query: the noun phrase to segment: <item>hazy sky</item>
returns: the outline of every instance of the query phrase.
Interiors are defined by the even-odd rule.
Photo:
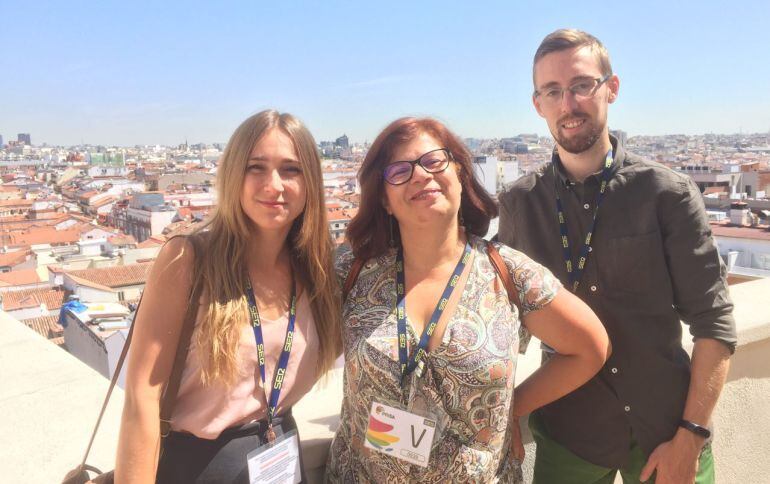
[[[33,143],[167,144],[226,141],[240,120],[268,106],[294,113],[307,123],[317,140],[329,140],[345,133],[354,141],[371,141],[388,122],[403,115],[432,115],[464,137],[504,137],[524,132],[546,134],[548,130],[531,105],[531,59],[541,39],[555,28],[574,27],[591,32],[604,42],[621,81],[620,98],[610,109],[610,126],[634,134],[770,132],[770,3],[765,1],[531,2],[430,2],[301,2],[91,1],[50,2],[2,0],[0,4],[0,132],[6,142],[20,132],[31,132]]]

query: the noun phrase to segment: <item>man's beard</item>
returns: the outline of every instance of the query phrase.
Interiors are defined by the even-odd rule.
[[[560,148],[569,153],[574,154],[579,154],[588,150],[600,139],[603,128],[594,124],[589,116],[583,113],[575,112],[559,120],[556,125],[556,132],[551,132]],[[588,133],[575,136],[568,138],[561,134],[561,125],[568,120],[581,119],[591,127]]]

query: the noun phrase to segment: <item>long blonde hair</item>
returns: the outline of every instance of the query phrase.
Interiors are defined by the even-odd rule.
[[[237,361],[242,322],[248,319],[248,307],[245,296],[244,259],[250,238],[249,221],[241,206],[240,197],[249,157],[255,145],[266,132],[274,128],[279,129],[291,139],[297,154],[305,182],[307,196],[304,211],[294,222],[287,237],[287,244],[290,249],[292,269],[308,295],[320,344],[316,377],[320,376],[332,367],[341,347],[341,333],[339,321],[339,293],[333,266],[334,246],[328,226],[327,220],[320,159],[314,139],[303,123],[290,114],[267,110],[249,117],[233,133],[219,163],[216,182],[218,197],[218,204],[211,218],[196,234],[204,240],[205,253],[200,259],[199,273],[209,298],[208,306],[199,309],[206,312],[193,341],[201,356],[202,380],[205,385],[217,380],[231,383],[236,376],[238,365]]]

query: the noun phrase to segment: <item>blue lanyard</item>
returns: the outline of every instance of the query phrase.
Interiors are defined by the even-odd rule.
[[[275,434],[272,429],[272,422],[278,402],[287,367],[292,346],[296,315],[296,293],[293,278],[292,280],[291,298],[288,323],[284,345],[280,355],[268,401],[267,416],[268,425],[267,436],[271,443],[275,438]],[[261,325],[261,321],[258,311],[252,285],[249,277],[247,275],[246,284],[246,290],[252,326],[256,342],[259,368],[263,386],[267,391],[265,372],[266,374],[264,342]]]
[[[599,191],[595,205],[591,225],[587,233],[576,269],[573,269],[565,214],[557,185],[555,190],[557,209],[557,214],[560,227],[561,238],[565,263],[567,272],[574,293],[577,289],[591,249],[591,245],[592,235],[595,229],[598,217],[598,211],[605,194],[607,185],[611,177],[611,169],[613,162],[613,154],[611,148],[607,153],[604,166],[601,177],[602,179]],[[555,183],[558,179],[554,168]]]
[[[418,344],[410,359],[407,352],[407,342],[405,296],[405,277],[404,272],[403,249],[399,248],[396,261],[397,279],[397,301],[396,305],[399,357],[402,381],[415,370],[427,354],[427,348],[430,338],[433,333],[451,295],[459,280],[471,253],[471,243],[466,242],[464,251],[453,272],[443,292],[442,296],[432,314],[430,321],[425,328]]]

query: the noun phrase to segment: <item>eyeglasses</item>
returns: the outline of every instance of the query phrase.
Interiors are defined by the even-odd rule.
[[[540,98],[541,102],[550,106],[554,106],[562,102],[565,91],[569,91],[578,99],[587,99],[593,96],[601,85],[611,78],[611,73],[603,77],[590,79],[582,80],[573,84],[566,89],[559,87],[551,87],[547,88],[542,91],[535,91],[534,96]]]
[[[383,173],[384,180],[391,185],[400,185],[409,181],[413,176],[415,165],[419,164],[427,173],[439,173],[445,170],[453,159],[450,151],[445,148],[440,148],[425,153],[417,159],[410,161],[397,161],[389,164],[384,168]]]

